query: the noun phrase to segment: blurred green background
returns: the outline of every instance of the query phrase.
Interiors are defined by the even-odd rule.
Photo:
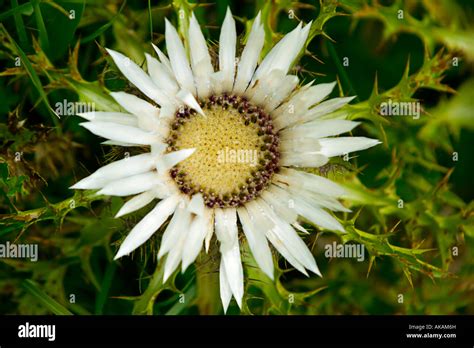
[[[150,40],[164,50],[164,17],[169,19],[184,32],[188,13],[193,9],[213,50],[217,47],[220,28],[228,5],[233,12],[242,43],[256,13],[261,9],[266,31],[265,52],[300,21],[314,21],[310,41],[294,70],[303,82],[340,82],[335,95],[357,95],[357,99],[342,111],[364,123],[352,133],[377,138],[384,144],[354,155],[348,162],[337,158],[318,172],[345,185],[354,197],[345,203],[354,213],[338,215],[348,232],[345,236],[307,226],[312,233],[304,238],[313,251],[324,277],[305,277],[280,260],[275,283],[259,271],[243,242],[246,293],[242,311],[232,302],[230,314],[474,314],[474,224],[473,207],[474,185],[472,181],[474,138],[474,3],[469,0],[408,0],[402,1],[330,0],[298,2],[289,0],[192,2],[100,0],[96,1],[10,0],[0,4],[0,242],[38,243],[40,260],[36,262],[14,259],[0,259],[0,314],[222,314],[218,283],[218,243],[213,239],[210,255],[203,254],[185,274],[176,273],[166,285],[161,283],[162,270],[155,257],[160,242],[160,233],[130,258],[111,261],[122,238],[151,207],[121,219],[112,218],[123,202],[122,198],[96,197],[90,192],[73,192],[68,187],[109,161],[124,156],[124,149],[101,145],[102,140],[79,126],[80,118],[72,116],[55,117],[56,102],[71,101],[94,102],[98,109],[116,108],[107,91],[133,90],[105,53],[105,47],[120,51],[142,66],[145,52],[152,53]],[[420,102],[423,109],[420,118],[379,116],[380,103],[387,100]],[[366,250],[366,260],[325,258],[324,246],[331,242],[362,243]]]

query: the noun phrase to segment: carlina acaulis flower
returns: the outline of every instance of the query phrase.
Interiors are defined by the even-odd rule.
[[[168,56],[153,45],[159,59],[146,54],[147,73],[125,56],[112,50],[107,50],[124,76],[155,104],[131,94],[116,92],[110,94],[126,112],[92,112],[78,115],[89,120],[81,125],[97,135],[108,139],[107,144],[149,147],[148,152],[110,163],[74,185],[73,189],[99,189],[98,194],[118,196],[134,196],[123,205],[116,217],[134,212],[157,199],[157,204],[131,231],[120,246],[116,259],[129,254],[145,242],[170,218],[162,237],[157,259],[166,258],[164,268],[165,282],[181,263],[182,272],[195,260],[204,244],[207,252],[214,231],[220,246],[220,294],[225,311],[233,297],[241,307],[244,290],[244,276],[240,252],[239,226],[259,267],[273,280],[274,266],[269,242],[294,268],[308,276],[307,270],[321,275],[311,252],[295,230],[307,232],[298,222],[300,217],[325,229],[343,231],[342,225],[326,210],[349,211],[336,199],[345,193],[342,187],[326,178],[303,171],[297,167],[321,167],[331,157],[375,146],[380,141],[363,137],[330,137],[352,130],[359,123],[341,119],[331,119],[328,115],[351,101],[352,97],[327,99],[336,83],[298,85],[298,77],[287,73],[306,43],[311,24],[300,24],[277,43],[260,62],[265,32],[258,13],[241,56],[236,60],[237,35],[234,19],[228,9],[221,31],[219,41],[218,72],[214,69],[207,44],[195,16],[191,15],[186,40],[189,56],[175,28],[167,20],[165,33]]]

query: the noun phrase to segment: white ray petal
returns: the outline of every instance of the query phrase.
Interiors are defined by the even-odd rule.
[[[286,190],[285,190],[280,187],[273,185],[271,189],[272,192],[282,199],[290,199],[293,201],[294,209],[297,213],[305,218],[314,224],[330,230],[337,230],[342,232],[346,232],[342,226],[334,217],[324,210],[317,206],[314,206],[308,203],[304,198],[304,197],[292,195]]]
[[[228,7],[226,14],[221,30],[219,44],[219,67],[223,77],[222,85],[222,89],[224,92],[228,92],[232,91],[234,81],[235,69],[236,45],[236,29],[235,22],[232,16],[232,13]]]
[[[265,102],[265,109],[268,111],[272,111],[285,100],[296,87],[299,81],[297,76],[291,75],[287,75],[281,82],[278,87],[274,89],[269,98]]]
[[[234,87],[234,93],[243,93],[249,84],[256,68],[263,46],[265,33],[261,21],[261,12],[259,12],[253,23],[251,31],[249,35],[247,43],[243,51],[238,65],[237,74]]]
[[[114,259],[117,259],[125,255],[127,255],[148,240],[151,236],[175,210],[179,198],[178,194],[167,198],[159,202],[154,209],[149,212],[131,231],[122,243],[118,252]]]
[[[258,226],[260,230],[264,231],[267,238],[270,242],[285,259],[296,269],[307,276],[308,274],[303,266],[292,254],[287,248],[284,242],[275,232],[275,224],[270,219],[254,201],[250,201],[252,202],[247,203],[245,207],[246,208],[251,220],[255,226]]]
[[[111,163],[98,169],[96,172],[78,182],[70,188],[77,189],[93,189],[102,188],[107,183],[122,178],[150,171],[154,165],[154,160],[152,155],[148,153],[144,153],[139,155],[125,158]]]
[[[163,281],[164,283],[171,276],[178,266],[182,259],[183,251],[184,246],[188,237],[190,231],[189,226],[191,219],[191,214],[187,211],[184,212],[185,216],[184,219],[179,222],[176,226],[176,228],[173,232],[176,236],[176,242],[171,247],[166,258]]]
[[[321,146],[321,153],[326,156],[329,157],[337,156],[356,151],[367,149],[381,143],[378,139],[372,139],[364,137],[339,137],[337,138],[327,138],[319,139]]]
[[[199,254],[200,250],[202,249],[204,240],[208,231],[209,222],[212,218],[212,213],[210,209],[206,209],[202,215],[195,216],[189,228],[189,233],[186,240],[183,248],[182,257],[182,271],[184,272],[189,266],[195,260]]]
[[[233,295],[237,303],[240,308],[242,307],[242,301],[244,290],[243,268],[242,265],[238,240],[237,239],[233,246],[223,248],[222,244],[220,249],[224,264],[228,281]],[[237,231],[237,224],[234,229]]]
[[[295,202],[295,207],[299,214],[308,220],[317,225],[330,230],[335,230],[345,232],[343,226],[330,214],[326,211],[318,207],[312,206],[304,202],[300,199]]]
[[[286,75],[291,65],[302,49],[306,41],[311,26],[311,22],[302,29],[301,30],[302,23],[300,22],[298,26],[279,41],[267,55],[255,73],[252,84],[258,79],[274,70],[282,70]]]
[[[159,259],[172,250],[178,243],[183,229],[188,229],[191,217],[189,212],[186,207],[186,205],[182,200],[177,208],[164,233],[162,237],[160,248],[158,254],[158,259]]]
[[[351,210],[343,206],[336,198],[326,195],[305,189],[295,185],[286,186],[279,182],[273,182],[278,186],[288,191],[292,195],[299,196],[307,201],[311,206],[315,206],[329,209],[333,211],[351,212]]]
[[[198,94],[201,98],[205,98],[209,95],[211,88],[210,79],[211,75],[214,71],[206,42],[194,13],[190,17],[189,31],[188,34],[189,46],[193,48],[190,51],[191,63]]]
[[[220,283],[220,295],[224,310],[224,313],[226,313],[232,297],[232,294],[230,286],[228,281],[224,264],[223,260],[221,260],[220,265],[219,275]]]
[[[194,153],[196,149],[192,148],[193,149],[185,149],[169,153],[165,155],[158,159],[157,164],[157,168],[160,173],[162,173],[171,168],[180,162],[184,160],[190,156]]]
[[[176,81],[173,76],[169,74],[168,69],[161,63],[158,60],[147,53],[145,53],[147,64],[148,72],[153,83],[159,88],[163,90],[167,93],[172,95],[177,92],[179,88]]]
[[[124,125],[134,126],[138,126],[138,121],[136,117],[132,115],[126,113],[114,112],[106,112],[94,111],[92,112],[83,113],[79,113],[76,115],[91,121],[113,122]]]
[[[297,220],[297,213],[292,209],[291,205],[291,201],[284,201],[279,199],[269,190],[264,190],[261,195],[262,199],[264,199],[271,208],[274,209],[277,214],[285,221],[291,224],[295,223]]]
[[[219,241],[226,246],[233,245],[237,236],[235,229],[237,225],[236,214],[236,208],[227,208],[225,209],[215,209],[215,229],[216,235]]]
[[[201,193],[198,193],[193,195],[190,202],[188,206],[188,210],[192,213],[199,216],[203,216],[205,211],[205,208],[203,196]]]
[[[103,145],[115,146],[130,147],[136,146],[138,145],[134,144],[122,142],[110,140],[107,140],[100,143]]]
[[[310,109],[309,108],[309,112],[302,116],[297,122],[302,123],[310,121],[331,113],[339,109],[353,100],[356,96],[350,96],[352,97],[347,97],[333,98],[325,101]]]
[[[152,46],[157,54],[161,63],[164,65],[170,75],[174,77],[174,73],[169,59],[168,58],[157,46],[152,43]]]
[[[272,255],[265,236],[264,232],[254,226],[246,209],[244,208],[239,208],[238,211],[239,219],[241,223],[247,240],[249,244],[250,249],[255,260],[264,273],[267,274],[273,281],[274,275],[274,268]]]
[[[105,178],[98,178],[90,176],[87,177],[82,179],[78,182],[69,188],[72,189],[98,189],[103,188],[108,182],[109,184],[109,179]]]
[[[168,54],[170,58],[170,63],[176,79],[182,88],[186,89],[194,94],[196,93],[194,85],[194,81],[193,76],[186,54],[183,44],[176,30],[172,24],[166,19],[165,20],[166,25],[165,32],[166,42]]]
[[[134,95],[128,93],[122,92],[111,92],[110,94],[116,101],[121,106],[127,111],[132,114],[138,116],[145,115],[158,119],[160,113],[160,109],[151,104],[144,100]]]
[[[147,96],[153,100],[160,105],[165,104],[170,102],[169,98],[161,91],[157,87],[152,81],[150,77],[136,64],[127,57],[118,52],[114,51],[108,48],[107,51],[111,56],[119,69],[127,79],[139,89]]]
[[[297,170],[288,168],[283,168],[280,174],[275,174],[275,180],[280,181],[289,185],[302,188],[303,190],[307,190],[321,194],[330,196],[335,197],[343,196],[346,192],[344,188],[338,184],[326,178],[313,174],[302,171]]]
[[[328,157],[320,153],[312,152],[303,152],[299,153],[293,152],[281,152],[281,165],[285,166],[306,167],[319,167],[325,165],[328,161]]]
[[[333,120],[322,120],[314,121],[293,127],[287,128],[280,132],[282,138],[282,142],[287,139],[298,139],[304,137],[321,138],[329,136],[339,135],[339,134],[351,131],[351,130],[361,123],[347,120],[341,120],[335,119]]]
[[[150,191],[146,191],[140,194],[135,196],[124,204],[115,216],[115,218],[117,218],[138,210],[147,205],[155,198],[156,198],[155,194],[151,189]]]
[[[297,152],[318,152],[321,148],[319,141],[315,138],[302,137],[296,138],[298,137],[284,137],[282,133],[280,133],[281,137],[280,138],[280,146],[279,148],[281,152],[290,152],[288,153]]]
[[[144,131],[138,128],[129,126],[121,125],[109,122],[98,122],[91,122],[81,123],[80,125],[84,127],[93,133],[99,136],[112,140],[126,143],[144,145],[149,145],[155,143],[160,139],[153,133]]]
[[[119,179],[111,182],[104,186],[97,194],[104,195],[121,196],[125,196],[137,194],[151,189],[155,186],[163,185],[161,178],[156,172],[148,172]]]
[[[215,209],[215,218],[216,234],[221,244],[220,249],[225,268],[228,282],[234,296],[240,308],[243,295],[243,270],[240,255],[238,235],[236,209],[234,208],[228,208],[224,209]]]
[[[268,206],[266,202],[258,198],[255,202],[262,209],[264,214],[276,225],[273,231],[284,244],[290,252],[304,267],[317,274],[321,275],[315,261],[314,257],[306,245],[296,232],[291,225],[279,218],[272,209]]]
[[[200,114],[204,116],[205,115],[203,111],[194,96],[191,92],[182,89],[177,93],[176,97],[183,102],[188,106],[193,109],[197,111]]]
[[[301,96],[301,100],[305,102],[308,108],[309,107],[318,103],[325,99],[332,91],[336,85],[336,81],[329,83],[323,83],[312,86]]]

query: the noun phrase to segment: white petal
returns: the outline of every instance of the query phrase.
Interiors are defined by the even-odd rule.
[[[144,145],[149,145],[155,143],[160,139],[155,134],[150,132],[146,132],[138,128],[129,126],[121,125],[109,122],[98,122],[91,122],[81,123],[80,125],[84,127],[93,133],[99,136],[112,140],[126,143]]]
[[[77,115],[90,121],[112,122],[124,125],[134,126],[138,126],[138,121],[136,117],[132,115],[126,113],[114,112],[106,112],[92,111],[94,112],[81,113],[77,114]]]
[[[161,158],[158,161],[157,165],[157,169],[162,173],[171,168],[180,162],[184,160],[190,156],[195,152],[195,148],[191,148],[193,149],[185,149],[169,153],[165,155]]]
[[[135,226],[122,243],[118,252],[115,258],[115,260],[131,252],[148,240],[151,236],[175,210],[178,200],[178,196],[175,195],[160,201],[153,210],[149,213]]]
[[[161,91],[157,87],[152,81],[148,75],[136,64],[127,57],[118,52],[108,49],[106,50],[112,57],[117,66],[127,79],[139,89],[147,96],[153,100],[157,103],[161,105],[170,102],[166,95]]]
[[[307,122],[331,113],[339,109],[348,103],[356,97],[352,96],[350,97],[345,97],[329,99],[310,109],[308,113],[299,118],[298,122],[300,123]]]
[[[202,215],[195,216],[189,228],[189,233],[185,242],[183,250],[182,261],[182,271],[184,272],[191,263],[194,262],[203,246],[203,242],[205,238],[208,231],[209,222],[212,218],[212,213],[210,209],[206,209],[204,214]]]
[[[274,89],[269,98],[265,102],[265,109],[268,111],[272,111],[286,99],[289,95],[296,87],[299,81],[297,76],[291,75],[287,75],[280,83],[278,87]]]
[[[215,209],[215,229],[216,235],[219,241],[223,244],[228,246],[234,244],[237,237],[236,229],[237,223],[236,216],[236,212],[235,208],[228,208],[224,209]]]
[[[321,138],[329,136],[338,135],[342,133],[349,132],[359,124],[359,122],[357,122],[346,120],[336,120],[326,120],[314,121],[293,127],[287,128],[280,132],[282,138],[282,142],[288,139],[298,139],[302,137]]]
[[[179,88],[173,75],[172,77],[169,72],[167,68],[155,58],[147,53],[145,53],[146,58],[147,62],[148,72],[152,81],[156,86],[164,91],[169,94],[172,95],[177,92]]]
[[[151,191],[146,191],[134,197],[125,203],[118,212],[115,216],[115,218],[117,218],[130,213],[136,211],[149,204],[155,197],[155,196],[154,192],[150,190]]]
[[[280,174],[275,174],[275,179],[291,186],[301,187],[302,189],[334,197],[338,197],[344,195],[346,192],[343,187],[336,183],[326,178],[313,174],[302,171],[292,169],[288,168],[284,168]]]
[[[285,190],[281,188],[274,185],[271,189],[272,192],[283,199],[290,199],[293,201],[294,209],[298,214],[302,216],[314,224],[330,230],[337,230],[342,232],[346,232],[342,226],[334,217],[324,210],[317,206],[312,205],[307,202],[307,200],[300,196],[292,196]]]
[[[100,168],[94,173],[78,182],[70,188],[77,189],[93,189],[102,188],[105,184],[118,179],[150,171],[154,165],[154,160],[152,155],[148,153],[144,153],[139,155],[125,158],[111,163],[105,166]]]
[[[319,167],[324,165],[328,162],[328,158],[324,155],[319,153],[311,152],[303,152],[299,153],[287,152],[281,152],[281,165],[285,166],[308,167]]]
[[[220,277],[220,295],[224,310],[224,313],[226,313],[232,297],[232,293],[229,285],[223,260],[221,260],[220,265],[220,269],[219,273]]]
[[[261,13],[259,12],[253,23],[251,31],[249,35],[247,43],[244,49],[239,62],[238,67],[234,90],[235,93],[243,93],[249,84],[253,75],[259,59],[262,48],[263,48],[265,32],[261,23]]]
[[[318,152],[321,148],[319,141],[315,138],[303,137],[284,137],[282,133],[280,133],[281,137],[280,138],[281,143],[279,148],[281,152]]]
[[[215,209],[215,218],[216,234],[221,244],[220,249],[225,268],[228,282],[234,296],[240,308],[243,295],[243,270],[240,255],[236,214],[236,208],[227,208],[225,209]]]
[[[167,253],[171,251],[179,242],[182,231],[189,229],[189,225],[191,217],[190,213],[186,208],[182,201],[181,202],[176,210],[176,211],[168,225],[162,237],[160,248],[158,255],[158,260]]]
[[[122,142],[110,140],[107,140],[100,143],[103,145],[115,146],[130,147],[136,146],[138,145],[134,144]]]
[[[238,213],[246,238],[249,244],[250,249],[258,265],[262,270],[266,274],[273,280],[274,267],[273,262],[272,254],[268,245],[264,232],[259,229],[253,224],[247,211],[245,208],[239,208]]]
[[[255,226],[258,226],[260,230],[264,231],[267,238],[277,250],[292,266],[303,274],[308,275],[305,269],[301,263],[297,260],[287,248],[284,242],[275,232],[275,225],[273,221],[263,212],[259,205],[256,204],[255,201],[250,201],[252,202],[247,203],[245,207],[246,208],[251,220]]]
[[[270,207],[262,199],[257,199],[256,204],[261,207],[266,215],[272,220],[275,225],[273,231],[284,244],[290,252],[304,267],[317,274],[321,275],[312,254],[306,245],[296,232],[291,225],[280,219]]]
[[[170,76],[174,76],[173,70],[170,62],[168,58],[157,46],[152,43],[152,47],[153,47],[155,51],[158,55],[160,61],[166,68]]]
[[[224,92],[228,92],[232,91],[234,80],[235,71],[236,35],[236,31],[235,22],[232,16],[232,14],[229,8],[227,8],[225,19],[221,29],[219,44],[219,67],[223,77],[222,85],[222,89]]]
[[[364,137],[339,137],[337,138],[328,138],[320,139],[319,141],[321,145],[321,153],[326,156],[329,157],[337,156],[356,151],[367,149],[381,143],[378,139],[372,139]]]
[[[226,274],[227,280],[231,289],[233,295],[237,303],[240,308],[242,307],[242,301],[244,289],[243,270],[240,254],[238,239],[237,238],[233,245],[228,247],[221,244],[221,248],[222,262],[224,262],[224,266]],[[237,231],[237,226],[235,226],[235,230]]]
[[[332,81],[331,83],[323,83],[315,85],[310,87],[297,97],[295,96],[299,102],[304,102],[305,107],[309,107],[318,103],[325,99],[332,91],[337,83]]]
[[[166,25],[165,32],[166,42],[168,54],[170,58],[170,63],[174,73],[176,79],[182,88],[186,89],[195,95],[195,91],[193,75],[189,64],[183,44],[176,30],[172,24],[165,18]]]
[[[270,73],[274,70],[282,70],[286,75],[291,65],[301,50],[306,41],[311,24],[306,25],[305,28],[301,29],[301,22],[296,28],[279,41],[267,55],[255,73],[252,84],[258,79]]]
[[[155,186],[163,185],[161,178],[156,172],[149,172],[145,173],[139,174],[116,180],[104,186],[105,187],[96,193],[100,195],[125,196],[132,195],[144,192],[151,189]]]
[[[205,98],[209,95],[211,87],[210,82],[210,76],[214,71],[206,42],[196,18],[193,13],[191,16],[189,26],[188,39],[190,50],[191,64],[197,89],[197,93],[201,98]]]
[[[144,114],[154,118],[158,118],[160,113],[160,109],[151,104],[144,100],[134,95],[123,92],[111,92],[110,95],[126,110],[130,113],[138,116]]]
[[[267,204],[285,221],[291,224],[295,223],[297,220],[297,214],[291,207],[291,201],[284,201],[275,196],[270,190],[264,190],[261,195],[262,199],[264,199]]]
[[[205,208],[203,196],[201,193],[198,193],[193,195],[190,202],[188,206],[188,210],[192,213],[199,216],[203,216],[205,211]]]
[[[176,96],[179,99],[192,109],[196,110],[199,114],[204,115],[204,113],[200,106],[196,100],[193,94],[192,95],[189,91],[181,89]]]
[[[163,283],[171,276],[178,266],[181,260],[182,260],[183,250],[185,244],[190,231],[189,229],[190,217],[190,212],[185,212],[186,216],[177,226],[177,227],[173,232],[176,236],[176,244],[172,245],[170,250],[167,256],[164,269]]]

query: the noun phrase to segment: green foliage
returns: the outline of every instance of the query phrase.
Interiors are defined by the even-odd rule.
[[[474,121],[473,37],[472,16],[474,7],[466,1],[436,0],[379,1],[371,0],[323,0],[319,3],[284,0],[243,2],[192,3],[184,0],[139,2],[111,0],[91,1],[66,1],[38,0],[25,3],[12,0],[10,5],[0,6],[0,96],[0,242],[37,243],[40,251],[39,261],[0,259],[0,312],[26,314],[222,314],[219,294],[218,243],[213,239],[209,254],[202,252],[194,266],[163,284],[163,261],[155,262],[160,232],[130,258],[113,261],[113,255],[128,231],[151,207],[117,220],[113,217],[123,203],[122,199],[99,196],[92,191],[70,191],[67,187],[107,162],[124,155],[120,149],[101,145],[101,140],[80,128],[76,116],[56,116],[55,105],[63,100],[93,102],[97,110],[120,110],[108,93],[112,90],[133,91],[105,54],[105,46],[119,50],[142,66],[145,52],[151,53],[150,39],[164,50],[164,17],[171,19],[184,37],[191,11],[195,12],[209,40],[216,43],[228,3],[234,14],[244,43],[256,13],[261,10],[265,31],[265,52],[300,20],[312,23],[309,39],[293,69],[306,84],[317,76],[316,83],[339,80],[339,95],[357,95],[356,101],[330,116],[363,121],[353,134],[378,138],[384,143],[347,160],[340,158],[315,171],[343,184],[349,192],[344,204],[354,212],[336,215],[348,232],[344,234],[304,225],[311,233],[302,236],[311,247],[324,277],[298,275],[274,253],[275,281],[270,280],[256,265],[243,238],[241,243],[247,289],[241,314],[436,314],[473,313],[474,187],[471,182]],[[333,241],[362,244],[368,256],[364,262],[325,258],[324,246]],[[391,100],[406,102],[419,101],[423,105],[420,118],[381,116],[380,105]],[[228,313],[240,313],[234,302]]]

